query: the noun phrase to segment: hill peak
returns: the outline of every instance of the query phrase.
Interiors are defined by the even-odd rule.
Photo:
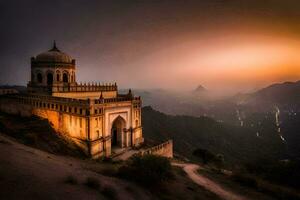
[[[203,92],[207,91],[207,89],[201,85],[198,85],[196,89],[195,88],[194,92]]]

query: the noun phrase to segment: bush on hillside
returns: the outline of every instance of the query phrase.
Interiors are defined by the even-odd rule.
[[[203,164],[213,164],[217,166],[218,167],[222,167],[224,162],[224,158],[223,155],[220,154],[216,155],[209,151],[209,150],[199,148],[193,151],[193,155],[200,159]]]
[[[77,179],[75,179],[77,178],[71,175],[70,175],[66,177],[64,182],[70,184],[74,185],[78,183]]]
[[[94,189],[99,189],[101,185],[100,184],[98,180],[99,179],[97,179],[93,177],[87,177],[87,178],[84,184],[88,187]]]
[[[269,181],[285,185],[296,188],[299,188],[300,182],[300,175],[299,171],[300,167],[300,161],[298,160],[291,160],[279,161],[265,160],[261,159],[254,162],[246,164],[246,168],[249,173],[257,175]]]
[[[148,185],[160,183],[171,178],[172,176],[172,169],[170,161],[167,158],[155,155],[145,155],[143,156],[139,155],[135,155],[132,157],[127,161],[126,162],[124,166],[120,167],[118,175],[122,177],[131,180],[138,182],[144,185]]]
[[[258,184],[255,178],[253,177],[238,173],[234,173],[236,174],[233,174],[231,178],[236,182],[244,186],[255,188],[259,187],[258,186]]]

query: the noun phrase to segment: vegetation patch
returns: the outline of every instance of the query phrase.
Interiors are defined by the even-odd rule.
[[[294,160],[274,161],[265,159],[261,159],[254,162],[245,164],[248,173],[256,175],[266,180],[291,187],[299,189],[300,187],[300,175],[299,171],[300,167],[300,161],[298,160]]]
[[[117,194],[115,190],[114,189],[114,188],[107,186],[105,186],[101,191],[102,194],[109,199],[113,199],[111,200],[117,199]]]
[[[244,175],[245,174],[236,173],[238,174],[234,174],[231,176],[232,180],[233,180],[238,183],[244,186],[245,186],[253,188],[255,188],[255,190],[258,186],[256,179],[250,176]]]
[[[200,161],[204,164],[213,164],[218,167],[223,167],[224,163],[224,159],[223,155],[220,154],[216,155],[209,151],[209,150],[199,148],[193,151],[193,155],[200,159]]]
[[[146,155],[142,156],[140,155],[136,155],[132,157],[121,167],[119,169],[118,175],[121,177],[131,180],[135,181],[143,185],[147,185],[148,186],[153,184],[157,184],[167,180],[171,179],[173,175],[172,173],[172,169],[170,161],[167,158],[155,155]]]
[[[92,189],[100,189],[101,186],[98,180],[98,179],[91,177],[87,177],[87,178],[84,184],[88,187]]]
[[[68,184],[76,185],[78,182],[76,178],[74,176],[70,175],[68,176],[67,176],[64,182]]]

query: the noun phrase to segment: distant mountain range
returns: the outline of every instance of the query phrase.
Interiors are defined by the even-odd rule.
[[[202,99],[193,95],[172,93],[165,91],[148,91],[144,97],[142,92],[136,92],[143,97],[144,104],[152,106],[155,110],[145,107],[143,111],[144,128],[145,134],[151,138],[175,138],[175,148],[181,152],[191,151],[197,147],[205,147],[217,153],[223,153],[230,157],[236,158],[245,156],[249,158],[254,157],[260,154],[263,155],[263,152],[257,151],[251,153],[251,148],[258,147],[273,156],[272,151],[277,155],[300,158],[300,81],[274,84],[249,94],[241,94],[228,98],[213,100]],[[275,153],[278,149],[281,153]]]
[[[237,104],[246,105],[253,107],[253,106],[258,108],[259,109],[263,109],[270,108],[270,106],[279,106],[282,108],[288,109],[299,110],[300,109],[299,105],[300,99],[300,81],[296,81],[298,82],[291,82],[279,83],[271,85],[256,92],[251,94],[241,94],[236,96],[236,100]]]

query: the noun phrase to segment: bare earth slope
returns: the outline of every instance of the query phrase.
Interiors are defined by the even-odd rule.
[[[58,156],[35,149],[16,142],[15,140],[1,134],[0,135],[0,199],[80,199],[111,199],[111,195],[107,195],[108,192],[103,192],[103,187],[110,191],[109,194],[113,193],[116,199],[152,199],[151,194],[135,185],[115,178],[104,176],[89,170],[87,161],[69,157]],[[84,184],[88,177],[92,177],[99,181],[100,187],[95,189],[88,187]],[[78,183],[72,184],[66,182],[66,178],[70,175],[76,179]]]

